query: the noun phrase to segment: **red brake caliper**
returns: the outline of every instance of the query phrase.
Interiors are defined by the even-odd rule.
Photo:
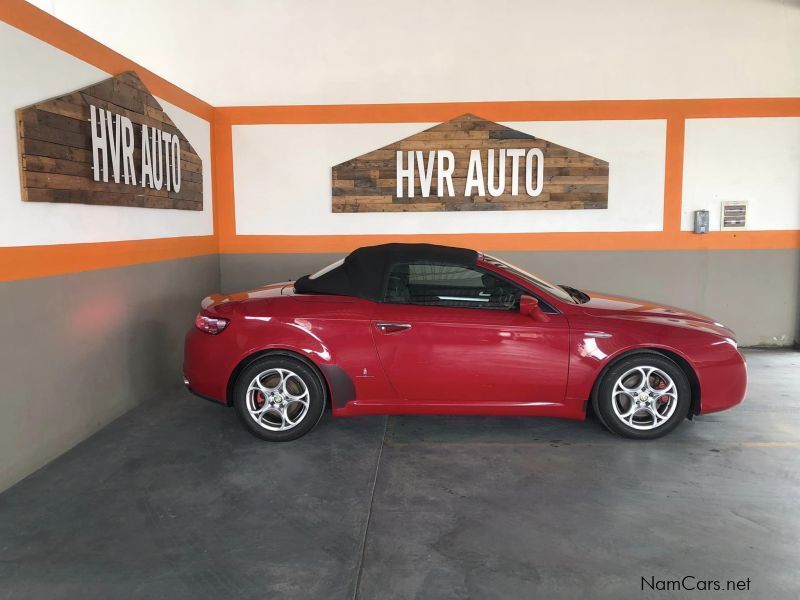
[[[658,377],[659,381],[657,388],[658,390],[662,390],[666,388],[667,387],[667,383],[663,379],[659,378]],[[659,401],[661,404],[665,404],[668,402],[668,398],[663,395],[659,397]]]

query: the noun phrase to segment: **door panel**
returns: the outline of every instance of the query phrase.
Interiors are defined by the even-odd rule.
[[[549,322],[537,321],[514,310],[495,310],[384,303],[377,306],[373,323],[373,334],[380,359],[389,379],[402,401],[413,403],[463,403],[512,404],[563,403],[567,378],[569,329],[565,316],[558,314],[549,315]]]

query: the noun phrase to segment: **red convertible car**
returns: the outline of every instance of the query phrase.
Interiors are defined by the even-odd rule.
[[[287,441],[302,436],[315,426],[328,406],[336,417],[383,414],[508,415],[584,418],[591,407],[607,429],[629,438],[650,439],[664,435],[694,415],[724,410],[742,402],[746,387],[746,367],[732,331],[709,318],[678,309],[551,284],[501,260],[472,250],[422,244],[389,244],[357,249],[345,258],[312,275],[242,293],[207,297],[185,342],[184,383],[196,394],[234,407],[246,428],[264,440]]]

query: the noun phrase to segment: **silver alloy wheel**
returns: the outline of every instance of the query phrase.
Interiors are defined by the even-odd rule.
[[[650,430],[658,428],[668,421],[676,410],[678,397],[676,384],[664,370],[650,366],[637,366],[627,371],[618,378],[612,392],[612,404],[613,410],[618,419],[627,426],[639,430]]]
[[[249,414],[258,425],[270,431],[286,431],[298,425],[305,417],[308,412],[310,403],[310,395],[307,385],[297,373],[285,368],[271,368],[257,375],[251,382],[247,389],[246,404]]]

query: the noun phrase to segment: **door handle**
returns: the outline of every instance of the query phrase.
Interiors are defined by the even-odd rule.
[[[407,330],[411,328],[411,324],[405,323],[379,322],[375,324],[377,328],[381,330],[382,333],[395,333]]]

